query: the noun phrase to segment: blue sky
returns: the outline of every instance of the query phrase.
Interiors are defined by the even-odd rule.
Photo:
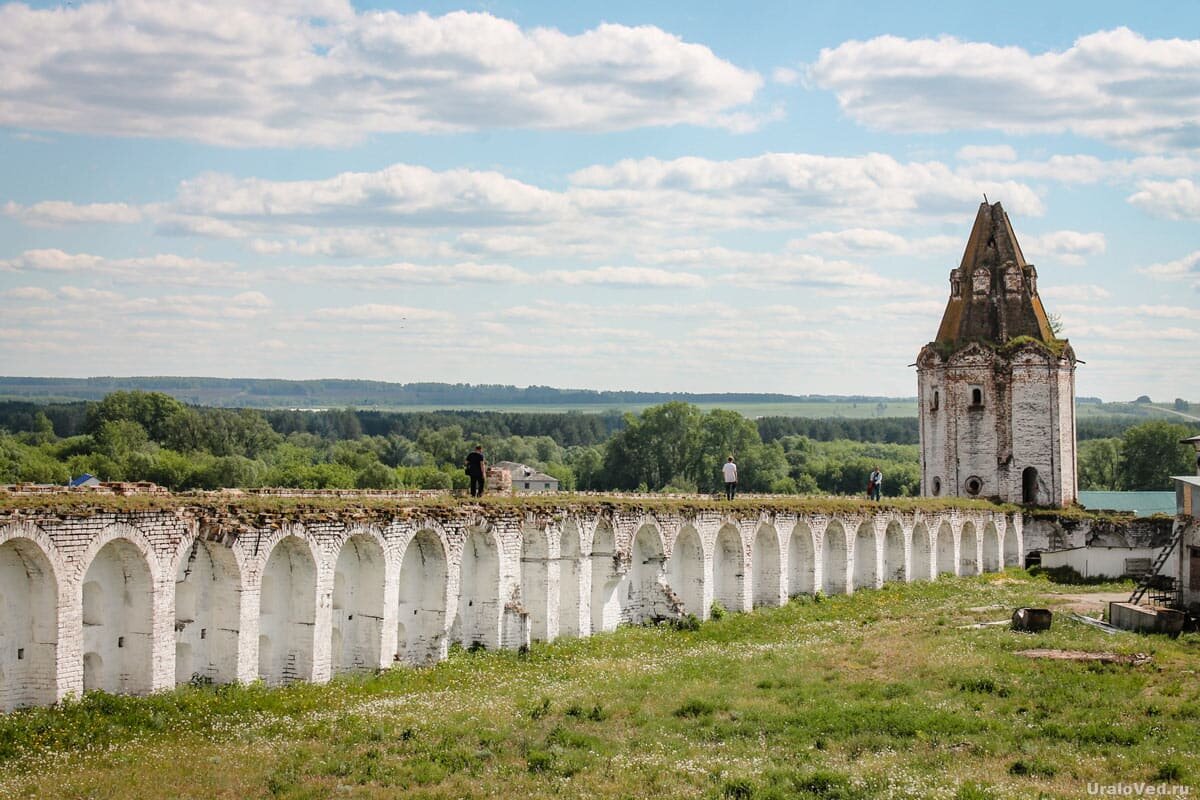
[[[1175,38],[1198,27],[1194,3],[1013,3],[987,15],[964,3],[495,3],[471,4],[115,1],[0,6],[0,373],[45,375],[204,375],[532,384],[611,389],[912,395],[914,355],[934,334],[981,195],[1005,204],[1050,312],[1059,314],[1080,359],[1078,393],[1107,399],[1200,397],[1200,236],[1200,40]]]

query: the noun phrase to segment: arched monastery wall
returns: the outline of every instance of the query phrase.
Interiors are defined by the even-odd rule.
[[[1021,563],[1024,547],[1021,516],[994,511],[901,512],[884,507],[872,514],[800,514],[767,508],[654,512],[566,502],[560,507],[457,506],[432,512],[419,506],[270,515],[184,506],[152,511],[73,510],[69,516],[38,509],[0,509],[0,710],[51,703],[91,687],[142,694],[190,682],[327,680],[339,673],[430,663],[443,658],[452,644],[510,648],[691,613],[705,619],[715,599],[731,611],[744,612],[819,589],[850,593],[892,581],[927,580],[943,571],[971,574]]]

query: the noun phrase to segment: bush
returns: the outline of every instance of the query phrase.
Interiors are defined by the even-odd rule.
[[[714,600],[710,608],[710,618],[714,620],[719,620],[725,617],[728,613],[722,604],[718,600]]]

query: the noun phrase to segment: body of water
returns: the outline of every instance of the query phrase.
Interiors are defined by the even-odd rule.
[[[1172,515],[1176,514],[1176,496],[1174,491],[1149,491],[1129,492],[1107,491],[1080,491],[1078,496],[1080,504],[1090,510],[1134,511],[1140,516],[1147,516],[1157,513]]]

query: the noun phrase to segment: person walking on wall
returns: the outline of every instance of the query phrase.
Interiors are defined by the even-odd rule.
[[[883,479],[883,475],[878,465],[875,466],[869,478],[868,491],[870,499],[877,501],[881,500],[881,488]]]
[[[486,467],[486,462],[483,455],[483,449],[481,445],[477,445],[474,450],[465,459],[465,470],[470,479],[470,497],[481,497],[484,489],[484,479]]]
[[[727,499],[731,501],[735,497],[738,480],[738,471],[737,466],[731,454],[722,468],[723,475],[726,491]]]

